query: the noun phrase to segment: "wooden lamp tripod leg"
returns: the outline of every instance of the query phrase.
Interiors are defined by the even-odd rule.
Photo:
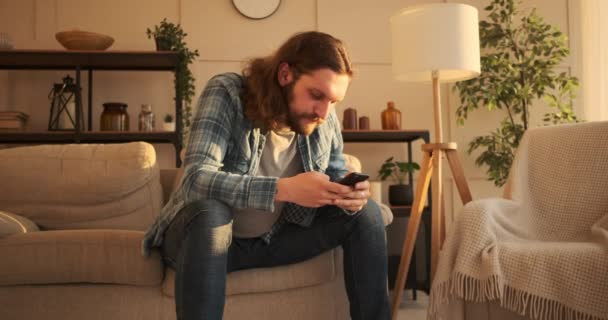
[[[432,191],[431,234],[431,273],[430,275],[431,283],[434,276],[441,244],[441,231],[443,223],[442,210],[442,168],[441,161],[442,151],[436,148],[433,152],[433,162]]]
[[[403,290],[407,276],[416,238],[418,233],[419,226],[426,199],[433,166],[431,159],[431,154],[428,152],[424,152],[422,161],[421,172],[418,178],[415,190],[415,195],[414,202],[411,208],[410,219],[407,228],[406,238],[403,244],[399,268],[393,290],[393,298],[391,308],[391,314],[393,320],[397,318],[398,312]]]
[[[420,175],[416,185],[414,202],[412,206],[405,240],[403,245],[397,278],[395,282],[391,312],[393,320],[397,318],[401,297],[406,280],[424,206],[427,196],[430,178],[433,177],[432,194],[432,221],[431,244],[431,282],[434,277],[438,261],[439,252],[445,237],[444,205],[442,189],[442,170],[441,161],[443,152],[447,156],[454,179],[461,198],[464,204],[468,203],[472,198],[456,151],[457,147],[456,143],[442,143],[442,127],[440,107],[439,72],[434,69],[432,73],[433,87],[433,102],[436,143],[431,144],[427,143],[422,146],[423,154],[423,161]]]
[[[391,312],[393,320],[397,318],[398,312],[403,290],[406,280],[424,206],[427,196],[430,179],[433,178],[432,203],[431,263],[431,282],[434,277],[438,261],[438,257],[441,246],[445,238],[445,226],[444,205],[441,181],[441,157],[444,152],[447,157],[454,180],[463,204],[470,202],[472,197],[457,154],[455,142],[446,144],[429,144],[423,145],[423,160],[420,174],[416,185],[414,202],[412,207],[406,235],[403,245],[397,278],[394,285]]]
[[[459,159],[458,154],[456,149],[445,150],[447,157],[453,177],[461,199],[463,204],[466,204],[472,200],[471,192],[470,191]]]

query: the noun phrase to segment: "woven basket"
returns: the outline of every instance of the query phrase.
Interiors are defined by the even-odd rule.
[[[60,44],[69,50],[105,50],[113,44],[114,40],[112,37],[97,33],[78,30],[70,30],[56,33],[55,37]]]

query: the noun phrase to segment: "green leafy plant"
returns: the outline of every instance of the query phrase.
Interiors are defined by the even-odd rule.
[[[487,19],[479,23],[481,54],[481,76],[458,83],[453,88],[460,93],[460,105],[456,112],[458,125],[463,125],[470,112],[484,106],[489,110],[501,112],[506,114],[496,130],[487,135],[475,137],[469,144],[468,153],[470,154],[479,149],[481,152],[475,161],[477,166],[487,166],[488,180],[493,181],[496,186],[502,186],[506,181],[516,149],[524,133],[530,127],[530,109],[535,100],[544,99],[554,111],[544,114],[543,124],[555,124],[578,121],[572,109],[572,103],[579,81],[565,72],[556,73],[555,69],[561,61],[569,55],[566,38],[558,29],[544,22],[534,9],[526,13],[518,11],[519,0],[493,0],[485,9],[489,13]]]
[[[166,114],[164,118],[164,122],[167,123],[172,123],[173,121],[173,116],[170,114]]]
[[[192,113],[192,99],[195,94],[195,79],[188,67],[199,54],[198,50],[191,51],[187,46],[184,38],[188,35],[182,29],[180,24],[169,23],[165,17],[160,23],[160,25],[155,25],[153,29],[147,28],[146,35],[150,38],[154,37],[157,50],[176,51],[179,57],[179,62],[177,70],[177,74],[174,82],[177,94],[181,97],[183,102],[182,123],[182,142],[187,141],[187,137],[190,129]]]
[[[413,174],[415,171],[420,169],[419,163],[414,162],[403,162],[395,161],[393,157],[389,157],[391,158],[386,159],[378,172],[378,178],[383,181],[390,177],[398,184],[405,184],[405,180],[408,174]]]

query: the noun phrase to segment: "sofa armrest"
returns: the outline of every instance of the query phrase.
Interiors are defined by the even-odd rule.
[[[23,216],[13,213],[0,210],[0,238],[14,234],[19,234],[37,231],[39,231],[39,227],[35,223],[29,219]]]
[[[392,212],[388,206],[382,203],[378,203],[379,206],[381,210],[382,216],[385,226],[387,226],[392,223],[394,217]]]

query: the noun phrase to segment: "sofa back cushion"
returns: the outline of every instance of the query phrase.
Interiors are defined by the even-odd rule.
[[[160,184],[159,171],[153,146],[142,141],[122,144],[82,144],[33,146],[0,150],[0,209],[22,215],[33,221],[42,229],[117,229],[146,230],[160,210],[162,202],[162,192]]]

